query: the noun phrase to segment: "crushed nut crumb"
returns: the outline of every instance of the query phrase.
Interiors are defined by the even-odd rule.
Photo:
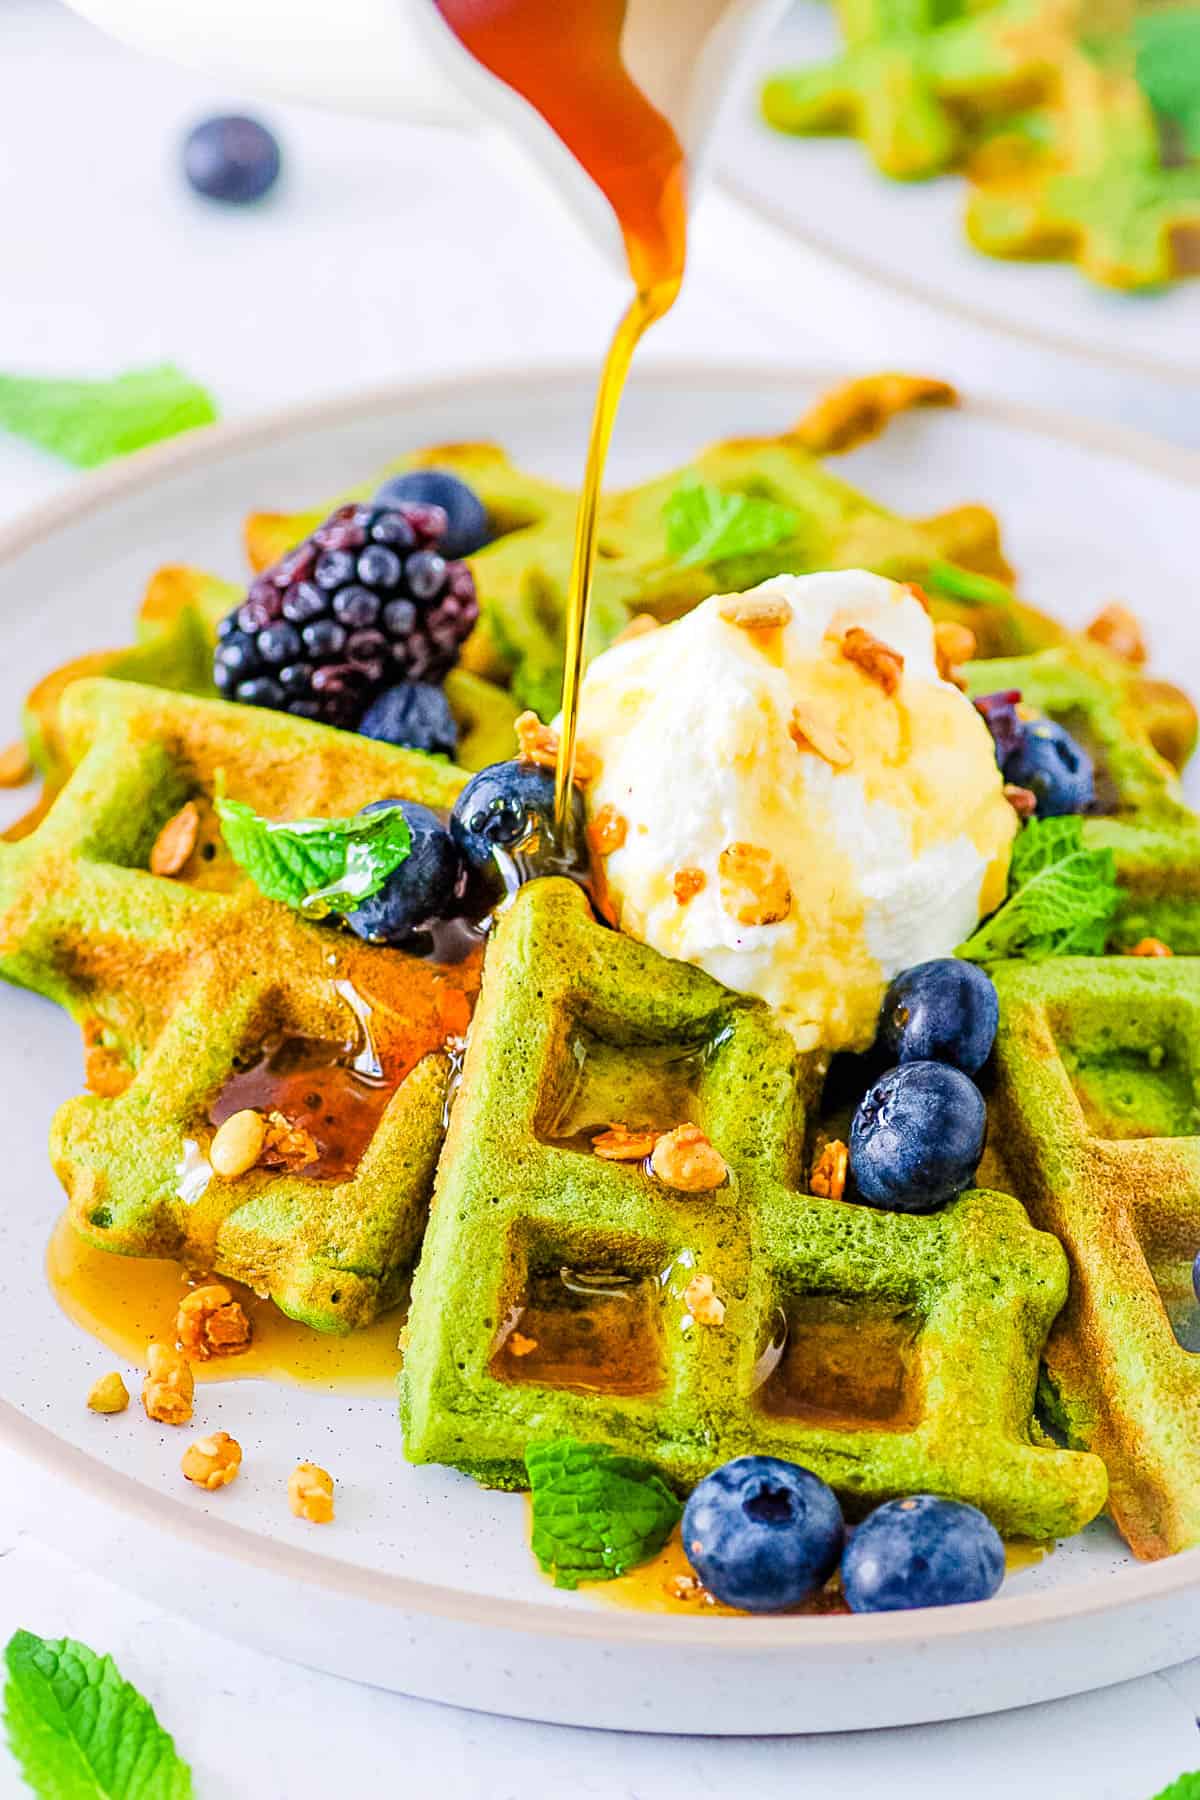
[[[1035,814],[1037,805],[1037,795],[1030,790],[1014,784],[1006,783],[1003,788],[1003,796],[1021,821],[1027,820]]]
[[[633,1128],[621,1123],[610,1123],[609,1128],[593,1139],[591,1147],[594,1154],[605,1160],[624,1162],[643,1162],[653,1152],[659,1133],[648,1127]]]
[[[638,613],[633,615],[629,621],[617,634],[612,641],[611,647],[639,638],[659,629],[659,622],[653,615],[646,613]]]
[[[1148,647],[1142,623],[1134,612],[1119,602],[1113,602],[1103,608],[1086,628],[1086,636],[1119,658],[1135,666],[1142,666],[1148,658]]]
[[[855,626],[846,631],[840,640],[841,654],[858,668],[890,697],[898,691],[904,669],[904,658],[902,654],[863,628]]]
[[[835,768],[849,767],[854,758],[850,749],[816,704],[811,701],[802,701],[793,706],[788,727],[790,737],[797,748],[803,751],[812,751]]]
[[[741,629],[754,632],[779,629],[787,625],[793,617],[792,606],[782,594],[768,592],[755,594],[731,596],[722,602],[719,608],[719,616],[725,621]]]
[[[190,1357],[203,1361],[213,1358],[240,1354],[250,1348],[253,1328],[241,1305],[224,1285],[213,1283],[196,1288],[181,1300],[176,1317],[176,1335],[181,1349]]]
[[[537,1339],[526,1336],[517,1330],[513,1330],[506,1341],[506,1346],[514,1357],[521,1358],[529,1355],[537,1349],[538,1345]]]
[[[243,1453],[240,1444],[226,1432],[221,1430],[196,1441],[185,1452],[181,1462],[182,1472],[187,1479],[207,1491],[215,1491],[228,1485],[236,1478],[241,1466]]]
[[[290,1509],[295,1516],[312,1523],[330,1523],[334,1517],[334,1480],[325,1469],[310,1463],[299,1463],[288,1480],[288,1494]]]
[[[530,711],[526,711],[514,722],[518,745],[518,760],[551,769],[556,769],[560,736]],[[580,786],[587,785],[598,776],[600,766],[598,757],[583,744],[576,742],[574,780]]]
[[[0,751],[0,788],[9,789],[20,787],[29,782],[34,772],[34,767],[26,746],[23,741],[18,740]]]
[[[266,1141],[267,1127],[263,1116],[253,1109],[244,1109],[233,1114],[218,1127],[210,1145],[209,1158],[214,1171],[223,1178],[234,1179],[257,1165]]]
[[[683,1296],[687,1311],[698,1324],[713,1327],[723,1326],[726,1313],[725,1303],[716,1295],[714,1280],[710,1275],[698,1272],[690,1280]]]
[[[148,1369],[142,1389],[142,1402],[148,1417],[163,1424],[180,1425],[188,1423],[192,1417],[194,1402],[194,1378],[190,1363],[180,1351],[166,1344],[151,1342],[148,1348]]]
[[[791,908],[792,896],[787,873],[770,851],[752,844],[736,842],[726,846],[720,853],[718,867],[721,904],[724,911],[738,923],[748,926],[761,926],[777,922],[786,917]]]
[[[672,887],[675,900],[681,906],[685,906],[703,890],[707,884],[707,878],[703,870],[696,867],[684,867],[674,872]]]
[[[653,1145],[650,1162],[651,1171],[663,1184],[679,1192],[692,1193],[710,1192],[723,1185],[729,1173],[725,1160],[706,1135],[695,1124],[683,1124],[657,1138]]]
[[[810,1177],[811,1192],[816,1196],[840,1200],[844,1196],[848,1171],[848,1146],[842,1140],[831,1140],[825,1145],[813,1166]]]
[[[591,846],[596,856],[605,857],[620,849],[626,842],[628,831],[628,822],[612,804],[605,804],[596,813],[590,824],[588,835]]]
[[[115,1098],[126,1091],[132,1080],[134,1072],[127,1062],[120,1048],[111,1040],[114,1035],[104,1021],[93,1015],[85,1018],[82,1023],[85,1083],[91,1093],[103,1098]]]
[[[928,594],[922,585],[916,582],[908,582],[903,584],[905,590],[922,608],[928,614],[932,613],[932,605]]]
[[[90,1389],[87,1399],[88,1408],[96,1413],[112,1415],[125,1411],[129,1404],[130,1398],[126,1384],[120,1372],[113,1371],[99,1378]]]
[[[152,847],[149,860],[149,871],[156,876],[171,877],[179,873],[187,862],[195,847],[200,824],[198,809],[193,801],[189,801],[163,825]]]
[[[1159,938],[1147,936],[1127,950],[1126,955],[1143,958],[1167,958],[1175,956],[1172,948]]]
[[[280,1167],[294,1173],[306,1167],[318,1159],[320,1152],[316,1140],[307,1129],[296,1124],[275,1108],[266,1115],[263,1148],[259,1159],[265,1166]]]
[[[941,678],[961,688],[964,684],[960,671],[962,666],[974,658],[977,648],[977,638],[970,628],[952,621],[939,621],[934,628],[935,655],[938,673]]]
[[[696,1574],[679,1574],[672,1577],[665,1585],[667,1594],[676,1601],[708,1607],[715,1605],[715,1599]]]

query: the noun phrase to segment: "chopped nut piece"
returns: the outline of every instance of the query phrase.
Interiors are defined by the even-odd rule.
[[[329,1523],[334,1519],[334,1479],[321,1467],[308,1463],[301,1463],[293,1470],[288,1483],[289,1507],[295,1516],[312,1523]]]
[[[657,1138],[651,1154],[651,1170],[658,1180],[676,1191],[690,1193],[710,1192],[724,1184],[728,1177],[728,1166],[724,1159],[705,1134],[693,1124],[684,1124]]]
[[[626,841],[628,830],[627,820],[609,803],[597,810],[589,829],[589,838],[593,850],[598,856],[605,857],[620,849]]]
[[[671,1598],[684,1603],[692,1603],[704,1606],[711,1606],[715,1604],[714,1598],[696,1574],[680,1574],[671,1578],[666,1585],[666,1590]]]
[[[840,641],[840,648],[843,656],[862,670],[867,677],[881,687],[886,695],[892,696],[898,691],[904,668],[903,655],[864,629],[856,626],[845,632]]]
[[[650,1128],[632,1128],[620,1123],[611,1123],[608,1129],[592,1140],[592,1151],[603,1160],[630,1162],[644,1161],[653,1152],[659,1134]]]
[[[793,707],[788,728],[792,740],[800,750],[811,750],[835,768],[849,767],[853,760],[852,752],[835,729],[822,714],[817,705],[810,701],[796,703]]]
[[[130,1397],[125,1381],[119,1372],[113,1371],[99,1378],[90,1389],[87,1399],[89,1409],[100,1414],[111,1415],[123,1412],[129,1405]]]
[[[528,1337],[514,1329],[506,1341],[506,1346],[512,1355],[519,1358],[529,1355],[538,1348],[538,1339]]]
[[[1155,937],[1145,937],[1129,949],[1126,953],[1131,956],[1145,958],[1167,958],[1175,956],[1173,949],[1163,941]]]
[[[148,1418],[170,1425],[182,1425],[189,1422],[193,1414],[194,1394],[194,1379],[192,1369],[186,1357],[172,1346],[154,1342],[148,1346],[148,1371],[142,1388],[142,1402]]]
[[[786,917],[791,908],[792,896],[786,871],[769,851],[751,844],[737,842],[726,846],[721,852],[718,863],[721,904],[724,911],[739,923],[748,926],[761,926],[777,922]]]
[[[1003,795],[1019,818],[1024,821],[1032,817],[1036,811],[1038,797],[1032,791],[1018,785],[1006,783],[1003,789]]]
[[[243,1455],[241,1447],[228,1433],[222,1430],[198,1440],[187,1449],[181,1461],[182,1472],[188,1480],[208,1491],[215,1491],[230,1484],[239,1472]]]
[[[516,720],[515,727],[518,743],[518,760],[551,769],[556,769],[559,744],[558,734],[542,723],[532,711],[527,711]],[[588,785],[599,773],[599,759],[582,743],[576,742],[574,780],[579,785]]]
[[[261,1156],[266,1139],[266,1120],[254,1109],[244,1109],[233,1114],[220,1125],[213,1138],[210,1148],[210,1161],[215,1172],[226,1179],[236,1178],[255,1166]]]
[[[241,1354],[251,1346],[252,1327],[240,1303],[234,1299],[229,1289],[220,1284],[210,1284],[195,1289],[183,1298],[176,1314],[176,1334],[181,1348],[189,1356],[199,1360]]]
[[[825,1145],[812,1169],[810,1178],[811,1192],[817,1196],[840,1200],[844,1195],[848,1170],[848,1147],[844,1141],[832,1140]]]
[[[318,1159],[320,1152],[316,1140],[307,1129],[296,1124],[275,1108],[266,1115],[264,1146],[259,1160],[268,1166],[285,1168],[291,1172],[297,1172]]]
[[[1147,660],[1148,648],[1143,627],[1137,615],[1121,603],[1113,602],[1103,608],[1086,629],[1086,636],[1123,660],[1135,666],[1142,666]]]
[[[97,1016],[88,1016],[82,1022],[85,1082],[91,1093],[103,1098],[115,1098],[124,1092],[132,1081],[134,1072],[115,1043],[108,1041],[112,1035],[110,1028]]]
[[[175,876],[183,868],[194,850],[199,829],[199,813],[194,802],[188,801],[160,830],[150,853],[149,866],[151,874],[163,877]]]
[[[723,601],[719,609],[720,618],[746,631],[761,631],[779,629],[787,625],[793,617],[792,606],[782,594],[768,592],[755,594],[732,596]]]
[[[704,1273],[696,1273],[689,1282],[683,1297],[687,1311],[698,1324],[713,1327],[723,1326],[726,1313],[725,1303],[716,1295],[713,1277]]]
[[[658,629],[660,623],[653,615],[646,613],[636,613],[612,640],[612,647],[643,636]]]
[[[905,589],[918,603],[927,614],[931,614],[932,608],[930,598],[922,585],[916,582],[908,582],[903,584]]]
[[[977,642],[975,635],[968,627],[952,621],[940,621],[934,626],[935,652],[938,673],[941,678],[961,687],[963,683],[959,671],[964,664],[972,660],[976,652]]]
[[[26,746],[23,741],[18,740],[0,751],[0,788],[9,789],[23,786],[32,778],[34,767]]]
[[[673,878],[673,892],[676,902],[682,906],[686,905],[707,886],[707,878],[703,870],[695,867],[685,867],[676,871]]]

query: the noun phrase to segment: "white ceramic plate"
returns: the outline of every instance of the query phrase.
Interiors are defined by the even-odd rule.
[[[925,182],[899,183],[880,175],[856,140],[838,137],[791,138],[769,129],[759,114],[758,93],[767,73],[821,62],[835,52],[841,39],[826,0],[797,0],[786,20],[755,52],[730,103],[714,160],[726,185],[746,207],[823,260],[831,278],[871,315],[865,323],[910,359],[959,340],[976,353],[964,366],[986,372],[990,385],[1034,398],[1045,393],[1154,430],[1191,444],[1200,444],[1200,281],[1182,282],[1163,294],[1123,295],[1098,288],[1068,264],[1007,262],[975,252],[962,229],[965,181],[954,172]],[[995,364],[978,355],[984,333],[993,334]],[[943,350],[937,366],[951,373]]]
[[[237,1637],[349,1677],[483,1709],[598,1726],[726,1733],[849,1729],[968,1714],[1055,1696],[1138,1674],[1200,1652],[1200,1553],[1135,1568],[1108,1527],[1098,1525],[1039,1566],[1017,1573],[990,1605],[879,1618],[750,1620],[658,1617],[555,1591],[538,1576],[526,1547],[523,1500],[484,1493],[452,1472],[404,1465],[392,1402],[244,1381],[200,1389],[198,1426],[229,1428],[247,1449],[243,1477],[215,1497],[188,1488],[177,1472],[184,1434],[150,1426],[136,1406],[118,1420],[93,1417],[82,1404],[90,1380],[114,1360],[60,1314],[42,1277],[44,1251],[61,1199],[44,1151],[52,1110],[81,1084],[77,1031],[34,995],[0,991],[4,1060],[0,1115],[8,1200],[0,1212],[0,1439],[24,1454],[30,1526],[128,1585]],[[141,583],[162,560],[191,560],[237,576],[239,521],[252,505],[284,508],[321,498],[411,445],[492,434],[543,474],[575,475],[592,395],[590,371],[467,377],[198,434],[86,481],[0,538],[0,600],[7,624],[0,707],[11,718],[32,679],[69,654],[125,639]],[[1079,622],[1113,594],[1124,597],[1150,621],[1164,669],[1194,670],[1200,657],[1200,610],[1195,605],[1194,525],[1200,464],[1132,442],[998,409],[969,407],[960,413],[915,415],[843,462],[847,476],[903,510],[930,513],[975,498],[997,507],[1031,598]],[[619,425],[613,476],[632,480],[687,458],[709,437],[784,428],[832,376],[703,367],[638,372]],[[318,1531],[288,1517],[286,1474],[302,1456],[326,1464],[340,1484],[337,1525]]]

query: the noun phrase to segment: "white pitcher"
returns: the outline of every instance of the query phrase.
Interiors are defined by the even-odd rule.
[[[81,14],[131,45],[203,68],[236,88],[414,123],[438,123],[485,130],[493,142],[513,149],[524,169],[549,185],[606,255],[624,264],[622,240],[607,203],[539,113],[470,56],[431,0],[67,0]],[[732,83],[759,31],[769,28],[788,0],[628,0],[622,47],[626,67],[648,97],[670,120],[688,156],[694,195],[723,95]],[[563,0],[565,21],[575,0]]]

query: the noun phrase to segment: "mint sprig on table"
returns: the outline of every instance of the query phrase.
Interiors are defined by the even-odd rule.
[[[1119,900],[1113,851],[1084,847],[1082,818],[1075,816],[1030,821],[1014,841],[1008,899],[957,952],[957,956],[978,962],[1020,957],[1031,960],[1055,956],[1104,954]]]
[[[282,823],[266,819],[247,804],[217,794],[214,805],[228,850],[237,864],[249,874],[263,894],[313,918],[351,911],[377,893],[411,851],[411,832],[400,804],[339,819],[313,819]]]
[[[120,1674],[113,1661],[71,1638],[48,1640],[19,1629],[7,1645],[4,1715],[9,1745],[27,1784],[41,1800],[193,1800],[192,1777],[169,1735],[158,1722],[152,1707]]]
[[[668,499],[663,512],[669,558],[680,568],[697,567],[766,551],[794,536],[798,521],[794,510],[751,494],[729,493],[695,478],[683,480]]]
[[[611,1580],[656,1554],[666,1542],[682,1514],[681,1503],[650,1464],[600,1447],[565,1438],[530,1446],[525,1455],[532,1493],[532,1548],[543,1570],[562,1588],[573,1589],[582,1581]]]
[[[89,468],[215,420],[219,414],[210,394],[175,365],[166,363],[105,379],[85,380],[0,375],[0,427],[80,468]]]

